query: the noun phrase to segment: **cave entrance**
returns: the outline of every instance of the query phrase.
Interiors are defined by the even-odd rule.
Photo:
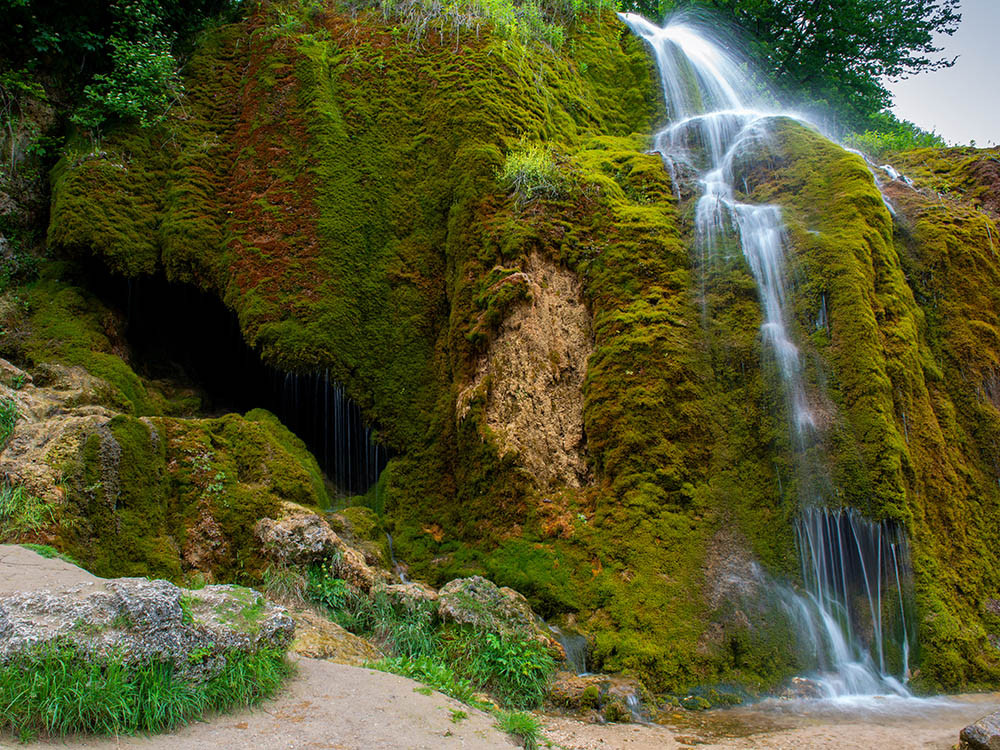
[[[126,337],[138,372],[149,379],[166,379],[191,385],[200,392],[205,414],[242,413],[261,407],[275,414],[292,431],[303,440],[340,497],[365,494],[373,487],[391,455],[386,447],[375,440],[375,430],[365,422],[360,407],[326,371],[295,373],[282,371],[264,364],[258,353],[244,342],[236,316],[219,299],[188,284],[168,282],[161,275],[130,280],[104,271],[88,272],[86,285],[108,305],[121,311],[126,321]]]

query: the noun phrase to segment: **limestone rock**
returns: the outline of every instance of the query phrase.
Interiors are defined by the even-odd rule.
[[[641,704],[642,688],[639,682],[633,678],[616,675],[595,674],[589,675],[577,675],[570,672],[558,672],[549,685],[547,699],[549,704],[577,716],[597,721],[618,722],[629,721],[641,714]]]
[[[130,664],[158,659],[172,663],[178,671],[195,680],[208,679],[224,666],[227,654],[237,651],[250,652],[263,648],[286,649],[294,632],[294,623],[283,609],[267,602],[259,592],[233,585],[216,585],[197,590],[184,590],[166,581],[135,578],[84,581],[0,595],[0,664],[34,647],[54,642],[69,643],[97,660],[115,654]]]
[[[963,729],[960,734],[960,750],[1000,750],[1000,710],[985,717]]]
[[[560,644],[553,639],[543,621],[534,612],[524,596],[508,587],[500,587],[478,575],[467,578],[455,579],[444,585],[438,593],[438,613],[443,621],[473,626],[477,630],[505,633],[514,633],[533,638],[546,645],[556,658],[564,660],[565,654]]]
[[[333,574],[366,593],[371,591],[376,582],[392,580],[389,572],[369,565],[363,552],[349,545],[333,531],[328,522],[319,515],[293,503],[283,502],[277,519],[266,518],[259,521],[254,530],[266,556],[281,564],[300,566],[330,560]]]
[[[291,614],[296,626],[296,636],[291,647],[292,651],[304,657],[322,659],[354,666],[361,666],[368,662],[379,660],[383,655],[374,644],[346,630],[336,623],[317,613],[309,610],[293,610]]]
[[[281,507],[282,515],[277,519],[268,518],[262,519],[255,526],[254,533],[263,546],[265,554],[276,561],[293,565],[306,565],[324,560],[332,556],[344,546],[340,539],[320,516],[290,503],[283,503]]]

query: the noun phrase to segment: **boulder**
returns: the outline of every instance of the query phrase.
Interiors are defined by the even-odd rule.
[[[600,674],[578,675],[564,671],[556,673],[548,688],[547,701],[549,705],[568,712],[576,716],[594,721],[625,722],[642,718],[642,702],[643,688],[637,679],[616,675]]]
[[[329,560],[333,575],[345,580],[354,587],[369,594],[377,582],[389,582],[392,576],[386,571],[369,565],[363,552],[347,543],[334,531],[323,517],[301,506],[283,501],[277,518],[266,518],[259,520],[254,529],[255,535],[262,545],[262,553],[276,563],[294,566],[305,566]]]
[[[276,519],[270,518],[260,519],[254,529],[255,535],[262,545],[264,554],[274,561],[290,565],[307,565],[325,560],[331,557],[344,546],[340,538],[320,516],[292,503],[282,503],[280,517]]]
[[[267,602],[257,591],[234,585],[215,585],[196,590],[184,590],[166,581],[131,578],[86,580],[67,576],[67,584],[0,594],[0,665],[30,650],[50,644],[70,645],[93,659],[119,658],[130,664],[160,660],[172,663],[178,672],[195,681],[209,679],[222,668],[231,652],[252,652],[264,648],[287,649],[293,635],[294,623],[283,609]],[[76,567],[57,561],[68,568]]]
[[[1000,750],[1000,710],[964,728],[960,734],[960,750]]]
[[[478,630],[508,634],[516,634],[537,640],[547,646],[555,658],[562,660],[566,658],[563,648],[551,635],[543,620],[535,613],[524,596],[508,587],[499,587],[490,581],[479,576],[473,576],[468,578],[454,579],[443,586],[438,593],[438,612],[442,621],[471,626]]]
[[[368,662],[375,661],[384,656],[374,644],[348,631],[326,617],[310,610],[293,610],[291,614],[296,626],[296,635],[291,647],[292,651],[304,657],[326,660],[353,666],[362,666]]]

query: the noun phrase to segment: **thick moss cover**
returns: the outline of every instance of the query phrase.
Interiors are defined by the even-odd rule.
[[[158,131],[119,130],[94,149],[79,143],[54,169],[49,246],[127,276],[159,274],[213,291],[237,313],[245,339],[273,366],[298,372],[323,368],[347,387],[396,454],[378,483],[397,550],[415,575],[435,582],[477,571],[524,592],[544,616],[569,618],[593,637],[595,662],[603,669],[636,672],[656,691],[734,680],[754,689],[773,686],[798,666],[781,626],[714,595],[722,559],[760,560],[773,574],[797,574],[793,529],[797,493],[778,375],[761,350],[759,303],[751,274],[738,252],[714,261],[692,252],[690,196],[680,201],[658,156],[644,153],[660,107],[654,68],[640,42],[611,14],[578,21],[560,51],[477,35],[412,38],[379,15],[320,13],[299,20],[272,3],[243,22],[206,32],[186,70],[187,98]],[[966,208],[937,207],[917,196],[894,223],[863,162],[801,127],[781,124],[774,152],[748,168],[753,199],[781,202],[788,216],[799,341],[807,342],[809,387],[830,406],[821,452],[839,501],[905,525],[913,541],[921,632],[920,677],[928,687],[986,685],[1000,677],[983,607],[998,594],[992,543],[997,537],[996,367],[996,261],[982,241],[989,219]],[[531,300],[526,289],[496,282],[523,269],[534,252],[575,272],[593,322],[594,345],[582,397],[587,459],[595,478],[589,486],[540,493],[513,454],[502,454],[485,418],[487,393],[476,393],[459,419],[455,404],[508,311]],[[119,484],[135,501],[154,485],[214,503],[211,470],[233,478],[253,469],[241,455],[242,431],[267,426],[224,419],[184,429],[169,421],[123,417],[108,428],[129,457],[155,468]],[[500,186],[496,174],[509,150],[538,140],[549,144],[560,173],[561,195],[522,203]],[[95,482],[103,445],[95,438],[92,459],[74,475],[84,490]],[[205,474],[194,462],[222,441],[235,450]],[[233,489],[232,502],[264,511],[274,492],[248,498]],[[149,540],[171,532],[151,513]],[[235,550],[244,542],[236,525],[224,528]],[[139,549],[107,564],[150,558]],[[151,413],[121,385],[136,414]],[[108,498],[95,491],[89,518]]]

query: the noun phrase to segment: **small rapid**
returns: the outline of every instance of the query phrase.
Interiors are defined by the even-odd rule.
[[[620,17],[654,51],[669,121],[652,143],[673,178],[682,170],[697,176],[700,192],[695,211],[695,236],[704,264],[736,240],[755,280],[763,316],[761,335],[766,349],[773,353],[788,407],[790,438],[802,462],[817,436],[817,421],[804,378],[800,352],[790,325],[786,284],[786,229],[780,205],[747,203],[737,197],[735,164],[767,145],[776,116],[802,120],[795,114],[771,111],[767,94],[748,73],[749,67],[691,24],[679,19],[660,27],[635,14],[627,12]],[[906,685],[913,634],[908,551],[904,532],[893,524],[872,522],[849,508],[827,508],[819,492],[807,492],[798,498],[800,510],[795,529],[801,563],[802,589],[775,583],[787,618],[793,624],[800,652],[815,671],[809,681],[817,686],[816,697],[850,701],[869,696],[911,697]]]

